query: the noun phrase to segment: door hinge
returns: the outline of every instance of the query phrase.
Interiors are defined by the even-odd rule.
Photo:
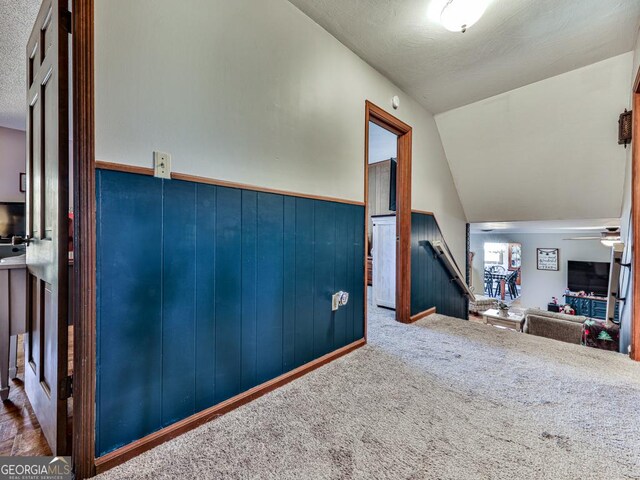
[[[73,396],[73,375],[66,377],[60,381],[59,390],[59,397],[61,400],[65,400]]]

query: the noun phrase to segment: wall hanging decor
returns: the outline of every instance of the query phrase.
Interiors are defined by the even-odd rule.
[[[632,111],[628,111],[625,109],[624,113],[620,114],[618,122],[619,123],[618,136],[618,144],[626,146],[631,142],[632,138]]]
[[[537,270],[558,271],[559,269],[559,248],[537,248]]]

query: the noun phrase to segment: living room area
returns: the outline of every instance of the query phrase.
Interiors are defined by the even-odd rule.
[[[471,225],[470,236],[471,282],[477,301],[470,303],[471,320],[565,342],[625,353],[620,338],[620,319],[625,310],[625,300],[629,268],[624,258],[618,221],[612,218],[587,221],[518,222]],[[517,290],[518,296],[514,298],[500,289],[499,284],[491,275],[495,264],[501,262],[500,256],[495,255],[496,247],[507,246],[507,267],[518,273],[525,288]],[[498,280],[505,275],[497,274]]]

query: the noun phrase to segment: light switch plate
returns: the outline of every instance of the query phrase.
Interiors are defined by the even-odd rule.
[[[153,152],[154,166],[154,177],[162,178],[171,179],[171,155],[168,153],[155,151]]]

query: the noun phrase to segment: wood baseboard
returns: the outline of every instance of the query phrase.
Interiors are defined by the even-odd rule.
[[[101,473],[127,461],[138,455],[216,418],[272,391],[324,365],[365,345],[367,341],[363,338],[271,380],[227,400],[221,403],[144,437],[132,443],[100,457],[95,459],[96,473]]]
[[[433,307],[429,309],[419,313],[410,317],[410,323],[413,323],[432,314],[436,314],[436,307]]]

